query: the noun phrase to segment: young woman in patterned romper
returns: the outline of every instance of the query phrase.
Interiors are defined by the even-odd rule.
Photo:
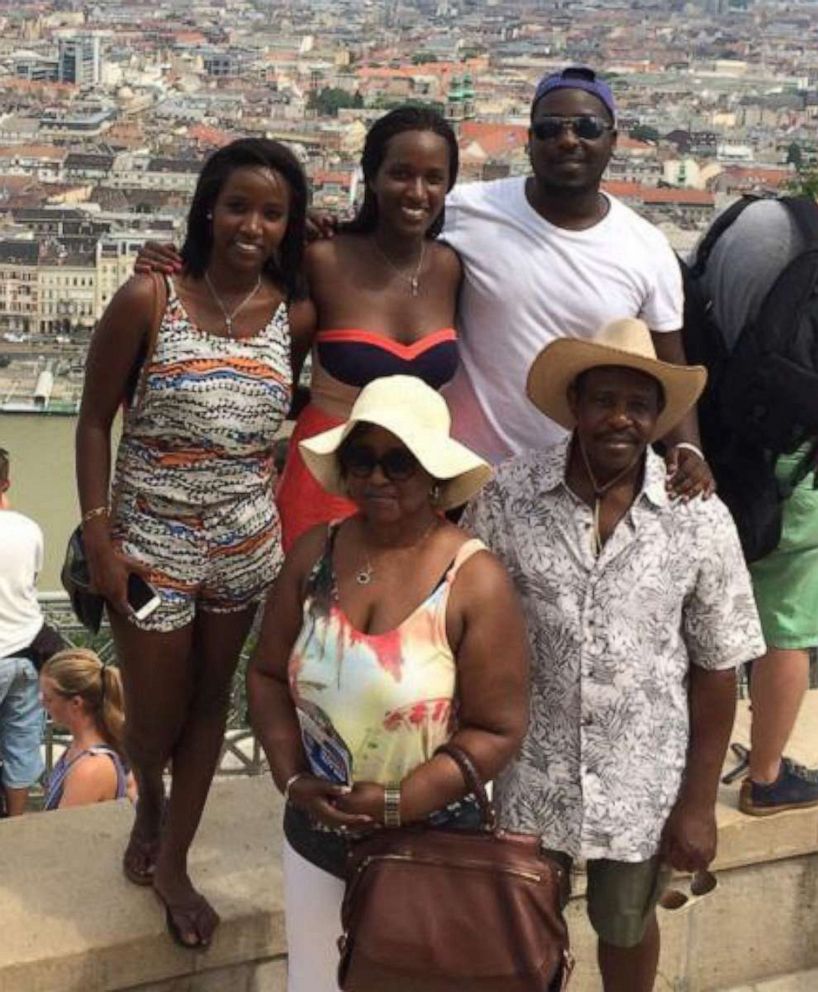
[[[126,747],[140,788],[137,815],[122,865],[129,880],[152,886],[165,906],[169,931],[185,947],[208,945],[219,917],[188,876],[187,854],[197,828],[222,743],[232,675],[257,606],[281,566],[280,526],[273,498],[273,441],[291,403],[293,351],[302,351],[313,330],[310,307],[299,298],[307,191],[303,172],[290,151],[275,142],[250,139],[235,142],[215,153],[204,166],[190,207],[181,275],[160,294],[164,310],[152,356],[145,362],[158,289],[152,276],[136,275],[113,298],[92,340],[77,436],[77,471],[85,541],[94,584],[106,599],[126,694]],[[133,370],[141,364],[138,400],[126,414],[112,488],[110,482],[110,428]],[[138,621],[126,602],[127,577],[132,571],[143,576],[158,589],[162,605],[148,618]],[[171,760],[173,775],[169,801],[165,803],[163,771]]]

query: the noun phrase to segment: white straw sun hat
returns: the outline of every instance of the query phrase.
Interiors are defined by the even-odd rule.
[[[450,437],[451,418],[445,400],[434,390],[417,377],[397,375],[374,380],[362,389],[352,408],[349,419],[343,424],[300,442],[299,449],[307,467],[326,491],[336,495],[348,496],[341,472],[337,451],[357,424],[364,423],[380,426],[394,434],[411,452],[426,471],[439,482],[441,491],[435,506],[443,510],[464,504],[483,487],[493,473],[490,466],[468,448]]]
[[[563,427],[573,429],[576,422],[568,401],[569,387],[582,372],[601,366],[622,366],[642,372],[658,380],[663,387],[665,404],[658,417],[651,441],[664,437],[696,403],[706,383],[707,373],[704,367],[676,365],[658,360],[649,329],[643,321],[633,318],[623,318],[606,324],[593,340],[562,338],[551,343],[542,350],[530,368],[527,381],[527,396],[540,410]]]

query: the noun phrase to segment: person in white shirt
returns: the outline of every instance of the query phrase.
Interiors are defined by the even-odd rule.
[[[44,716],[39,700],[38,673],[25,653],[43,627],[43,617],[37,599],[35,582],[43,562],[43,539],[41,530],[35,522],[10,508],[7,494],[10,485],[8,452],[0,448],[0,756],[6,811],[9,816],[23,814],[30,787],[42,776],[43,764],[40,750]]]
[[[456,187],[448,196],[442,236],[459,253],[465,273],[459,306],[460,368],[444,393],[452,410],[456,437],[494,463],[559,440],[565,433],[556,423],[543,424],[542,416],[525,397],[525,378],[532,361],[545,345],[559,338],[587,338],[610,319],[640,317],[649,325],[658,358],[678,364],[687,364],[681,339],[683,296],[679,265],[664,235],[628,207],[600,190],[600,181],[616,144],[615,103],[610,88],[588,67],[571,67],[541,79],[532,104],[529,149],[532,175]],[[700,448],[694,410],[667,436],[669,470],[675,492],[686,497],[713,492],[713,480]]]

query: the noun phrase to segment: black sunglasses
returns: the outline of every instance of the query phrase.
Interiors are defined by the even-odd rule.
[[[550,115],[539,118],[531,123],[531,131],[538,140],[551,140],[559,137],[566,127],[570,127],[573,131],[577,138],[584,140],[595,140],[600,138],[605,132],[613,130],[613,125],[599,117],[591,115],[567,116]]]
[[[393,448],[378,456],[372,448],[365,445],[353,445],[340,449],[340,464],[347,474],[360,478],[365,478],[371,476],[376,467],[380,468],[386,478],[392,482],[403,482],[412,477],[418,469],[419,463],[412,453],[405,448]]]

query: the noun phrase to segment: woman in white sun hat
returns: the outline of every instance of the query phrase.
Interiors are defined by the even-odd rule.
[[[363,389],[345,424],[300,443],[305,464],[328,492],[348,496],[359,512],[339,524],[317,526],[295,544],[268,602],[259,644],[248,680],[252,721],[267,754],[275,783],[286,797],[284,865],[290,992],[331,992],[336,989],[340,905],[345,887],[342,878],[350,833],[413,821],[476,823],[478,815],[456,763],[435,749],[451,740],[469,753],[485,781],[491,779],[512,759],[526,727],[528,650],[523,618],[507,573],[484,547],[446,519],[442,510],[465,503],[491,476],[489,465],[449,436],[450,418],[444,399],[416,377],[396,376],[376,380]]]

